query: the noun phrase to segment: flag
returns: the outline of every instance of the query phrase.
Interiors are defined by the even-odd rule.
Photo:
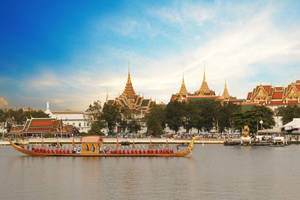
[[[150,140],[149,149],[152,149],[152,142],[150,137]]]
[[[117,137],[116,143],[116,147],[118,150],[119,146],[119,142]]]
[[[72,139],[72,146],[74,149],[75,145],[74,136]]]

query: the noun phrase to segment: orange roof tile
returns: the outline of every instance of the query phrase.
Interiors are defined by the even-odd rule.
[[[273,92],[272,97],[272,99],[282,99],[283,97],[283,92]]]
[[[298,100],[289,100],[288,103],[295,104],[295,103],[299,103]]]

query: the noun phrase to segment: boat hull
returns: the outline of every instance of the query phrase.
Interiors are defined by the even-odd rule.
[[[20,152],[30,156],[35,156],[42,157],[46,156],[59,157],[184,157],[191,153],[193,146],[194,140],[190,143],[192,143],[191,149],[190,147],[183,151],[179,151],[174,153],[102,153],[92,152],[72,153],[57,153],[37,152],[29,150],[26,149],[16,144],[9,140],[9,142],[14,149]]]

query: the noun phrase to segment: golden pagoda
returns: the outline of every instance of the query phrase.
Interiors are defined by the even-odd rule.
[[[230,97],[227,87],[227,83],[225,80],[225,85],[223,93],[221,97],[223,99],[230,99]]]
[[[200,89],[196,91],[194,95],[197,96],[211,96],[215,95],[215,92],[209,89],[208,85],[206,81],[205,70],[204,71],[203,79]]]
[[[185,84],[184,79],[184,75],[183,75],[181,87],[179,92],[178,95],[183,96],[189,95],[188,94]]]
[[[124,89],[121,95],[120,95],[116,98],[113,100],[108,100],[108,96],[106,99],[106,104],[117,104],[121,106],[121,108],[124,107],[126,107],[130,109],[131,110],[137,111],[137,113],[143,114],[149,112],[151,105],[156,104],[154,103],[156,102],[151,99],[145,98],[137,94],[136,93],[133,87],[131,80],[130,71],[128,65],[128,75],[126,84]]]
[[[135,99],[136,95],[137,96],[132,85],[130,74],[129,68],[128,70],[128,77],[126,85],[124,90],[121,96],[125,96],[128,99]]]

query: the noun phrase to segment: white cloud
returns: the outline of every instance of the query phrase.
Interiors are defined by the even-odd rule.
[[[288,84],[296,77],[295,72],[300,70],[300,27],[298,26],[281,29],[274,23],[273,18],[275,10],[272,6],[266,6],[258,10],[253,7],[242,6],[236,16],[241,16],[243,11],[247,12],[243,17],[228,21],[220,20],[219,10],[215,9],[186,5],[182,8],[169,10],[164,9],[157,11],[160,20],[176,22],[182,26],[195,24],[199,26],[208,21],[221,24],[225,28],[218,33],[213,33],[209,40],[200,44],[195,43],[194,48],[186,50],[177,54],[163,55],[159,58],[153,58],[131,51],[114,48],[109,49],[111,56],[120,60],[124,60],[124,70],[116,71],[121,67],[110,68],[95,70],[90,72],[82,71],[65,76],[52,73],[45,73],[38,77],[34,77],[30,82],[31,89],[40,91],[45,90],[41,95],[50,100],[59,107],[69,109],[79,109],[83,110],[96,99],[105,100],[106,88],[109,92],[109,97],[114,98],[123,92],[127,78],[127,60],[131,61],[131,75],[135,90],[146,97],[167,103],[172,94],[179,90],[183,70],[185,74],[185,82],[189,92],[193,92],[200,87],[203,75],[203,66],[206,62],[206,76],[210,88],[215,90],[217,94],[222,94],[225,80],[227,80],[230,94],[245,99],[247,94],[257,83],[267,81],[267,75],[272,76],[273,84]],[[138,19],[129,24],[128,29],[124,29],[123,35],[129,35],[142,23]],[[293,62],[299,65],[292,70],[285,70],[284,65]],[[264,76],[257,76],[264,72],[269,73]],[[97,54],[92,55],[96,58],[102,56]],[[143,31],[144,25],[138,28]],[[149,27],[153,29],[150,22]],[[235,11],[236,7],[231,9]]]
[[[61,80],[58,79],[55,73],[49,72],[42,72],[42,73],[35,77],[31,80],[30,79],[29,85],[34,88],[38,89],[42,89],[50,87],[57,87],[61,85]]]

